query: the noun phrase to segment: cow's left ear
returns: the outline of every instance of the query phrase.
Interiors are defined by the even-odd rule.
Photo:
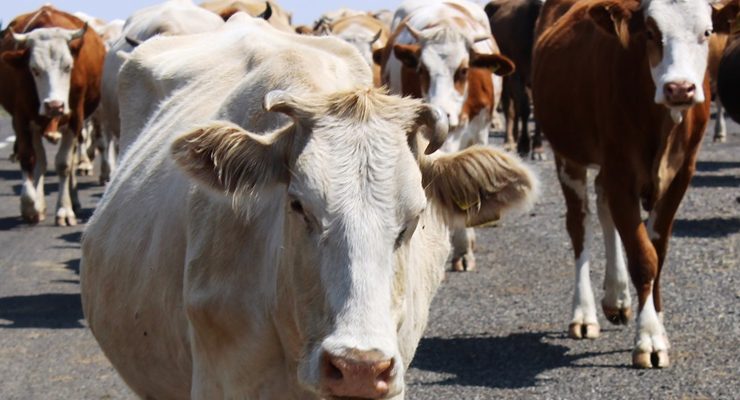
[[[290,131],[281,130],[269,135],[255,135],[231,123],[218,121],[194,130],[178,138],[171,147],[171,154],[178,165],[185,173],[204,186],[221,193],[233,194],[244,191],[250,191],[265,185],[277,184],[288,180],[287,158]]]
[[[441,207],[447,223],[454,228],[477,226],[496,221],[507,212],[515,210],[525,210],[531,208],[538,195],[540,182],[527,166],[516,157],[486,146],[474,146],[460,152],[433,157],[421,158],[420,163],[423,183],[429,198]]]
[[[644,29],[644,21],[641,14],[639,1],[630,0],[625,2],[611,1],[598,2],[590,6],[587,11],[589,16],[599,29],[605,34],[616,36],[622,46],[627,49],[630,38],[630,33],[636,33]]]
[[[712,5],[712,17],[713,31],[716,33],[721,33],[728,34],[740,31],[740,6],[740,2],[737,0],[731,0],[729,1]]]
[[[481,54],[476,52],[472,52],[470,60],[470,66],[478,68],[486,68],[491,70],[495,74],[501,76],[506,76],[512,74],[515,70],[515,64],[508,58],[499,54]]]
[[[11,50],[3,52],[1,57],[4,62],[10,65],[15,68],[23,68],[27,66],[30,54],[30,50],[26,48],[26,49],[15,50]]]

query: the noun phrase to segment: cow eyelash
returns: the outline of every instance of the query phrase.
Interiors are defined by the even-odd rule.
[[[400,247],[403,242],[403,241],[408,230],[408,226],[405,226],[400,232],[396,239],[396,240],[394,245],[396,249]]]

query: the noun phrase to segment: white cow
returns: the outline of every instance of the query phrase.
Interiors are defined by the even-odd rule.
[[[204,32],[213,30],[223,26],[223,20],[213,13],[195,5],[191,0],[169,0],[163,3],[139,10],[127,19],[120,37],[111,45],[105,61],[102,84],[102,95],[100,109],[100,121],[104,139],[101,166],[101,183],[108,181],[115,167],[117,148],[125,149],[130,142],[123,138],[119,147],[118,142],[120,138],[120,125],[118,97],[118,73],[127,53],[133,51],[135,43],[144,41],[158,35],[180,35]]]
[[[445,111],[450,121],[451,131],[442,150],[447,152],[458,151],[472,145],[488,143],[488,134],[495,106],[500,99],[502,87],[502,76],[514,71],[510,60],[500,55],[498,47],[491,33],[489,22],[484,10],[478,5],[465,0],[437,1],[410,0],[402,3],[394,16],[392,29],[393,33],[387,48],[374,54],[375,61],[382,65],[382,78],[393,93],[417,96]],[[453,268],[458,271],[475,269],[474,251],[475,237],[473,228],[454,231],[452,239],[454,249]]]
[[[487,148],[472,148],[458,154],[425,156],[443,144],[447,124],[442,112],[417,100],[388,95],[371,87],[371,70],[353,47],[335,38],[302,36],[279,32],[266,23],[238,13],[219,31],[183,37],[160,37],[140,45],[120,73],[122,118],[141,116],[140,104],[157,107],[149,120],[134,124],[143,127],[113,178],[83,237],[81,277],[83,309],[92,331],[108,358],[133,390],[143,398],[196,399],[240,399],[403,398],[404,376],[426,324],[429,304],[443,276],[448,249],[448,226],[482,223],[496,217],[500,212],[530,203],[536,179],[517,159]]]

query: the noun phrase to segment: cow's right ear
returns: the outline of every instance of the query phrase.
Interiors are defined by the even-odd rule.
[[[231,123],[218,121],[206,126],[198,128],[176,139],[171,148],[171,153],[178,166],[194,179],[205,186],[219,192],[232,194],[252,190],[261,186],[287,182],[289,177],[287,165],[288,143],[287,137],[292,132],[284,130],[280,130],[268,135],[255,135]]]
[[[373,50],[372,55],[373,60],[374,64],[381,66],[382,66],[383,59],[386,51],[387,51],[387,47],[384,47]]]
[[[624,48],[628,47],[631,32],[634,33],[644,28],[644,22],[642,16],[638,15],[640,4],[636,1],[632,0],[626,2],[608,1],[595,3],[588,8],[588,15],[595,23],[599,30],[606,34],[615,36]]]
[[[403,63],[404,67],[405,66],[412,69],[417,69],[419,64],[421,52],[421,47],[417,44],[397,44],[393,46],[394,55]]]
[[[7,51],[2,53],[2,60],[6,63],[16,68],[23,68],[27,66],[30,54],[29,49],[21,49],[19,50],[13,50]]]

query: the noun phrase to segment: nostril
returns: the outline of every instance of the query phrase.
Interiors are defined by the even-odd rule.
[[[389,383],[392,377],[392,373],[394,365],[394,360],[392,359],[379,364],[378,367],[379,373],[376,379],[380,382]]]
[[[335,364],[336,360],[329,356],[325,355],[324,360],[325,360],[324,364],[324,378],[332,380],[343,380],[343,375],[340,367]]]

